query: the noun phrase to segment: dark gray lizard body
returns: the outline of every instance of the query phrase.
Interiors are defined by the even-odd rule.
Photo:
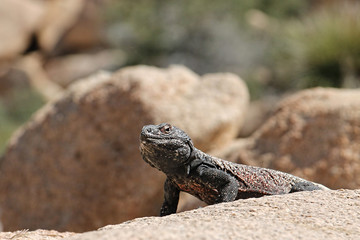
[[[152,166],[165,173],[167,176],[164,187],[164,201],[160,215],[162,216],[174,213],[176,212],[180,191],[185,191],[197,197],[208,204],[233,201],[237,199],[242,199],[267,195],[283,194],[301,191],[326,190],[325,186],[279,171],[233,163],[206,154],[194,147],[190,138],[184,131],[169,124],[164,123],[157,125],[148,125],[143,127],[140,137],[140,149],[143,159]]]

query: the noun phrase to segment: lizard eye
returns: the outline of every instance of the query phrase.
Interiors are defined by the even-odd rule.
[[[172,128],[172,126],[170,125],[167,125],[163,126],[160,130],[161,132],[166,134],[170,133],[170,132]]]

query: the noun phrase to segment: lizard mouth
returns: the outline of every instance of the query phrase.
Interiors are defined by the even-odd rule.
[[[173,140],[173,138],[154,137],[153,137],[141,137],[140,140],[140,144],[144,146],[149,146],[163,146],[169,143],[170,140]],[[159,147],[155,147],[157,148]]]
[[[141,142],[145,143],[148,142],[152,142],[156,140],[168,140],[175,139],[169,136],[164,136],[150,135],[145,133],[141,133],[140,138]]]

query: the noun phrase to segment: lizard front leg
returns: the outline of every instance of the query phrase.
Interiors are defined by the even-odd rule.
[[[209,167],[205,165],[202,165],[198,166],[196,171],[202,180],[204,182],[215,187],[219,193],[215,201],[215,203],[227,202],[234,201],[236,198],[238,193],[239,185],[239,184],[235,178],[223,171],[215,168]]]
[[[167,178],[164,184],[164,201],[160,212],[160,216],[164,216],[176,213],[178,203],[179,199],[179,195],[180,191],[176,185],[168,178]]]

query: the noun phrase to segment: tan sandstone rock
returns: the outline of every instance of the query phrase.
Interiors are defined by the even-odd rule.
[[[9,59],[14,58],[18,55],[22,53],[28,46],[30,42],[31,36],[37,28],[43,16],[44,12],[44,7],[40,2],[32,0],[2,0],[0,4],[0,37],[1,41],[0,48],[0,60],[5,59]]]
[[[50,0],[46,1],[32,0],[1,0],[0,7],[0,37],[1,41],[0,48],[0,60],[12,59],[20,55],[30,46],[32,38],[36,39],[40,49],[44,52],[49,53],[67,51],[90,49],[104,45],[103,20],[101,14],[107,1],[105,0]]]
[[[110,69],[114,69],[115,66],[121,66],[125,61],[125,57],[124,53],[120,50],[103,50],[98,52],[94,53],[69,54],[65,56],[61,57],[57,57],[49,60],[45,63],[44,69],[49,77],[51,77],[51,81],[52,81],[65,88],[69,86],[72,83],[82,78],[84,78],[101,70]]]
[[[300,92],[282,101],[275,113],[263,126],[248,139],[240,139],[215,154],[225,159],[250,165],[256,165],[280,170],[321,183],[331,188],[360,188],[360,89],[346,90],[317,88]]]
[[[240,131],[239,136],[241,138],[249,137],[252,134],[263,125],[268,118],[272,115],[276,108],[277,104],[281,98],[282,97],[276,96],[266,96],[258,100],[252,101],[251,101],[248,108],[243,126]]]
[[[135,219],[118,225],[110,225],[94,231],[82,233],[60,232],[48,230],[5,232],[0,233],[0,239],[29,239],[33,240],[54,239],[79,240],[116,239],[130,239],[135,240],[140,239],[153,240],[170,239],[174,240],[193,239],[299,239],[358,239],[360,232],[360,213],[358,209],[360,205],[360,190],[339,190],[335,191],[324,191],[302,192],[292,194],[272,196],[234,201],[236,202],[218,204],[195,210],[163,217],[148,217]]]
[[[47,52],[50,52],[54,49],[61,39],[66,31],[68,31],[73,26],[74,26],[80,15],[84,5],[85,0],[72,1],[73,0],[52,0],[46,2],[46,10],[44,15],[43,20],[37,35],[38,35],[39,44],[42,49]]]
[[[104,32],[103,34],[104,24],[102,16],[102,12],[107,1],[105,0],[79,0],[75,1],[71,0],[49,0],[44,2],[45,8],[45,13],[38,31],[37,34],[40,48],[47,53],[56,53],[73,51],[75,48],[77,51],[90,49],[96,47],[98,47],[104,43]]]
[[[7,150],[1,159],[0,176],[0,200],[1,218],[5,231],[23,229],[35,229],[40,228],[73,231],[83,231],[93,229],[112,223],[117,223],[140,216],[157,215],[161,204],[164,175],[143,162],[138,149],[140,131],[143,125],[151,123],[169,122],[187,131],[198,146],[206,150],[211,147],[220,146],[235,137],[241,125],[248,100],[248,92],[243,82],[233,74],[211,74],[200,77],[183,67],[173,67],[165,69],[143,66],[123,68],[114,74],[102,73],[81,81],[71,87],[69,91],[56,101],[51,102],[42,109],[24,126],[13,136]]]
[[[0,239],[9,240],[51,240],[62,239],[73,235],[76,233],[66,232],[59,232],[52,230],[43,230],[39,229],[41,230],[30,231],[26,230],[20,230],[13,232],[0,232]]]
[[[108,226],[99,230],[71,236],[64,239],[68,240],[123,239],[172,240],[195,239],[261,239],[277,240],[282,239],[357,239],[360,235],[360,208],[360,190],[339,190],[337,191],[324,191],[302,192],[284,195],[271,196],[254,199],[239,200],[234,202],[218,204],[199,209],[163,217],[151,217],[135,219],[118,225]]]

